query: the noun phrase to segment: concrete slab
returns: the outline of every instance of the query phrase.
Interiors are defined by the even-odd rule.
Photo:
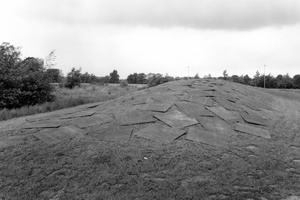
[[[244,112],[241,112],[240,114],[243,119],[248,123],[253,124],[267,126],[269,126],[269,123],[267,119],[265,119],[258,115],[254,115],[252,112],[252,114],[248,114]]]
[[[176,85],[168,85],[167,88],[168,86],[169,90],[174,91],[186,91],[191,90],[191,87],[190,86]]]
[[[128,125],[139,124],[155,122],[155,120],[152,115],[145,111],[130,111],[132,112],[119,113],[115,115],[116,120],[117,120],[120,125]]]
[[[128,142],[131,136],[133,129],[132,127],[128,126],[119,126],[115,124],[107,124],[105,125],[98,126],[91,128],[93,129],[89,132],[88,136],[102,140],[107,141],[127,142]]]
[[[59,117],[61,118],[59,119],[68,119],[75,118],[84,117],[91,116],[96,112],[93,110],[86,110],[88,111],[83,111],[74,113],[69,115]]]
[[[81,137],[86,133],[85,131],[81,129],[76,127],[76,126],[71,125],[69,126],[61,127],[57,129],[45,129],[41,131],[34,134],[34,136],[41,140],[42,141],[47,144],[52,144],[60,142],[64,140],[69,140],[76,137]]]
[[[187,134],[187,140],[191,140],[193,141],[211,145],[224,148],[229,149],[228,143],[228,139],[227,135],[219,134],[214,133],[208,130],[205,130],[201,128],[198,126],[192,126],[194,127],[190,127]]]
[[[174,128],[178,128],[181,129],[188,126],[189,126],[200,123],[196,120],[196,119],[188,117],[188,116],[175,109],[171,110],[164,114],[158,114],[153,116],[158,119],[168,125]]]
[[[193,94],[189,96],[187,100],[191,102],[206,106],[211,106],[209,107],[213,106],[213,99],[210,97],[202,97],[195,94]]]
[[[90,117],[77,118],[72,121],[73,124],[75,124],[81,128],[84,128],[92,126],[104,124],[110,122],[114,120],[111,115],[107,114],[98,114]]]
[[[229,123],[238,122],[236,121],[241,121],[241,118],[237,112],[231,111],[226,110],[225,108],[221,106],[216,106],[218,107],[207,107],[208,111],[209,110],[224,120]]]
[[[238,131],[245,133],[251,134],[257,136],[269,139],[271,138],[270,132],[268,130],[259,128],[260,127],[257,127],[246,124],[237,123],[235,126],[235,130]]]
[[[42,128],[56,128],[60,127],[63,123],[63,122],[55,120],[48,120],[44,121],[40,121],[36,123],[34,123],[27,125],[23,126],[22,129],[27,129]]]
[[[193,117],[200,116],[207,116],[211,117],[215,115],[214,114],[208,110],[203,106],[198,104],[187,102],[180,102],[176,103],[177,108],[178,107],[181,112],[185,114]]]
[[[146,128],[134,133],[134,135],[148,139],[164,144],[172,142],[174,140],[185,133],[185,131],[184,130],[180,130],[175,128],[171,128],[165,125],[162,125],[157,123],[146,127]]]
[[[169,103],[170,104],[166,103],[150,103],[152,104],[148,104],[145,108],[145,110],[151,111],[162,112],[167,112],[169,109],[173,104]]]
[[[227,109],[227,110],[234,111],[243,111],[242,108],[239,107],[238,104],[236,104],[227,100],[226,100],[224,96],[220,96],[222,97],[218,97],[214,98],[215,101],[223,107]]]
[[[204,128],[204,129],[209,130],[214,133],[219,134],[224,134],[229,136],[236,135],[238,135],[237,134],[231,126],[223,120],[217,117],[202,117],[198,116],[196,118]]]

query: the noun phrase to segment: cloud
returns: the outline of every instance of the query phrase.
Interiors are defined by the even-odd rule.
[[[185,27],[198,29],[247,30],[273,26],[285,26],[298,24],[300,21],[300,1],[296,0],[200,0],[162,0],[158,1],[150,0],[88,0],[82,1],[78,0],[52,1],[38,1],[34,2],[29,10],[31,15],[38,19],[45,19],[68,24],[119,25],[148,26],[161,28],[176,27]]]

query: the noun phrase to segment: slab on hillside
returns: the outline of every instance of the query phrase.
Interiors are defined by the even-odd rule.
[[[240,114],[244,120],[248,123],[259,125],[268,126],[269,124],[268,120],[263,118],[258,115],[256,115],[252,113],[253,114],[248,114],[244,112],[240,113]]]
[[[202,105],[212,107],[213,105],[213,99],[210,97],[205,97],[199,96],[196,94],[191,94],[187,99],[187,101],[199,104],[200,105]]]
[[[235,126],[235,130],[238,131],[245,133],[251,134],[257,136],[269,139],[271,138],[270,132],[268,130],[257,127],[256,127],[246,124],[237,123]]]
[[[221,106],[216,106],[218,107],[207,107],[208,111],[209,110],[221,118],[229,123],[236,122],[236,121],[240,121],[241,119],[241,118],[237,112],[231,111],[226,110],[225,108]]]
[[[57,128],[61,126],[62,124],[62,122],[57,120],[47,120],[45,121],[39,121],[35,123],[30,124],[22,127],[23,129],[27,129],[42,128]]]
[[[236,104],[227,100],[223,95],[222,97],[218,97],[214,98],[215,101],[220,104],[220,105],[228,110],[233,111],[244,111],[237,105],[239,104]]]
[[[116,120],[117,120],[120,125],[126,125],[141,124],[146,123],[155,122],[155,120],[152,115],[145,111],[130,111],[132,112],[119,113],[115,115]]]
[[[148,104],[145,108],[145,110],[151,111],[162,112],[167,112],[169,109],[173,104],[169,103],[152,103]]]
[[[77,118],[72,121],[75,124],[81,128],[89,127],[91,126],[104,124],[109,122],[113,121],[113,118],[108,114],[99,114],[88,117],[78,118]]]
[[[162,125],[157,123],[152,125],[151,125],[139,131],[134,133],[134,135],[155,141],[161,143],[165,144],[171,142],[180,136],[185,133],[185,131],[174,128],[169,127],[165,125]]]
[[[154,115],[156,118],[168,125],[174,128],[178,128],[181,129],[188,126],[189,126],[200,123],[195,119],[190,117],[189,117],[186,115],[175,109],[172,110],[164,114],[158,114]]]
[[[237,134],[231,126],[223,120],[219,118],[215,117],[196,117],[197,119],[204,128],[205,129],[210,131],[214,133],[220,134],[224,134],[229,136],[233,135],[237,135]]]
[[[227,135],[219,134],[214,133],[208,130],[202,129],[202,128],[198,126],[194,126],[189,128],[187,136],[187,140],[191,140],[193,141],[211,145],[224,148],[229,149],[228,143],[228,139]]]
[[[180,102],[176,103],[176,105],[179,109],[181,112],[185,114],[193,117],[200,116],[207,116],[211,117],[215,115],[214,114],[208,110],[203,106],[194,103],[186,102]]]
[[[68,119],[82,117],[92,116],[95,112],[96,111],[90,110],[86,110],[88,111],[84,111],[78,112],[64,116],[60,117],[60,119]]]
[[[107,141],[128,142],[131,136],[133,129],[132,127],[128,126],[119,126],[115,124],[108,124],[104,125],[98,126],[93,127],[90,131],[88,135],[95,138],[106,141]]]
[[[47,144],[52,144],[57,143],[64,140],[68,140],[77,137],[81,137],[86,133],[85,131],[81,129],[76,127],[76,126],[71,125],[69,126],[62,127],[55,129],[43,129],[43,130],[36,133],[33,135],[42,141]]]

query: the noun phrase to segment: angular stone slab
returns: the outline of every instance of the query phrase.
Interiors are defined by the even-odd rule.
[[[219,134],[224,134],[229,136],[236,135],[238,135],[237,134],[231,126],[223,120],[219,118],[215,117],[202,117],[198,116],[196,118],[204,128],[204,129],[209,130],[214,133]]]
[[[271,138],[270,132],[267,130],[256,127],[246,124],[237,123],[235,126],[235,130],[238,131],[245,133],[251,134],[257,136],[269,139]]]
[[[82,117],[92,116],[95,112],[96,111],[90,110],[86,111],[77,112],[73,114],[60,117],[60,119],[68,119]]]
[[[41,131],[34,134],[34,136],[41,140],[42,141],[47,144],[52,144],[57,143],[64,140],[68,140],[77,137],[81,137],[86,133],[85,131],[81,129],[76,127],[77,126],[69,125],[71,126],[67,126],[56,129],[45,129]]]
[[[201,128],[197,126],[194,126],[189,128],[186,140],[191,140],[193,141],[211,145],[224,148],[229,149],[228,143],[228,139],[227,135],[219,134],[214,133],[208,130],[201,129]]]
[[[89,117],[77,118],[72,121],[75,124],[81,128],[83,128],[98,125],[104,124],[109,122],[113,121],[113,119],[110,115],[106,114],[98,114]]]
[[[184,130],[180,130],[175,128],[171,128],[167,126],[156,123],[147,127],[146,128],[134,133],[134,135],[155,141],[164,144],[172,142],[174,140],[185,133],[185,131]]]
[[[212,117],[215,115],[209,111],[203,106],[194,103],[184,102],[179,102],[175,104],[179,109],[181,112],[185,114],[193,117],[200,116],[207,116]]]
[[[162,121],[166,124],[174,128],[179,128],[179,129],[199,123],[196,119],[192,118],[191,118],[177,110],[173,109],[175,110],[169,111],[170,112],[163,114],[158,114],[153,116],[155,117],[161,121]]]
[[[226,110],[225,108],[221,106],[216,106],[218,107],[207,107],[208,111],[209,110],[221,118],[229,123],[235,122],[237,121],[241,121],[241,118],[237,112],[231,111]]]
[[[202,91],[216,91],[216,88],[214,87],[209,86],[197,85],[193,85],[192,87]]]
[[[202,105],[207,106],[208,106],[212,107],[213,105],[213,99],[210,97],[204,97],[198,96],[194,94],[193,94],[189,96],[188,101]]]
[[[146,123],[155,122],[155,120],[152,115],[151,115],[145,111],[130,111],[132,112],[119,113],[115,115],[116,120],[117,120],[120,125],[128,125],[139,124]]]
[[[250,114],[244,113],[246,112],[241,112],[240,114],[243,119],[248,123],[254,124],[258,125],[269,126],[269,124],[268,120],[261,117],[257,115]]]
[[[213,99],[215,100],[215,101],[228,110],[233,111],[242,111],[242,110],[239,106],[238,108],[238,104],[233,103],[225,99],[223,98],[225,97],[217,98],[219,97]]]
[[[145,110],[152,111],[163,112],[167,112],[169,109],[173,104],[163,103],[150,103],[152,104],[148,104],[145,109]]]
[[[109,141],[128,142],[131,136],[133,129],[132,127],[128,126],[119,126],[115,124],[109,124],[107,125],[97,126],[92,129],[89,133],[89,136],[94,137],[101,140],[108,141]]]
[[[187,86],[177,85],[171,85],[167,87],[172,91],[184,91],[191,90],[191,87]]]
[[[23,129],[27,129],[42,128],[57,128],[61,126],[62,124],[62,122],[61,121],[53,120],[48,120],[46,121],[42,121],[35,123],[30,124],[23,127],[21,128]]]

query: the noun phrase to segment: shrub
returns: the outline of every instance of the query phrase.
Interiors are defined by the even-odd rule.
[[[120,82],[120,87],[127,87],[128,86],[128,82],[124,80]]]

